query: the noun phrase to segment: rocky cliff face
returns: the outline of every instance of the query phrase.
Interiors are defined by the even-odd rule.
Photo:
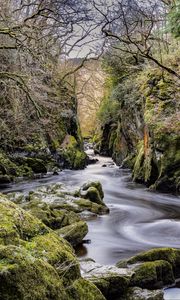
[[[139,182],[144,183],[148,186],[167,192],[180,192],[180,138],[179,134],[180,130],[179,116],[180,96],[178,83],[168,75],[162,75],[160,70],[151,68],[147,71],[139,72],[136,76],[132,76],[117,87],[119,95],[118,108],[116,118],[109,121],[102,126],[101,141],[98,146],[100,153],[111,155],[119,165],[132,168],[133,174],[133,179]]]

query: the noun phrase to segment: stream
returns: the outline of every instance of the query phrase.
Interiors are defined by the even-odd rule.
[[[102,183],[105,194],[104,200],[110,209],[110,214],[101,216],[88,221],[89,232],[85,239],[91,241],[76,249],[78,256],[85,257],[91,257],[97,262],[103,264],[114,264],[121,259],[124,259],[134,255],[141,251],[157,247],[173,247],[180,248],[180,197],[148,191],[144,186],[131,181],[131,175],[129,170],[121,169],[112,162],[111,158],[97,156],[99,161],[95,164],[89,165],[86,169],[77,171],[71,170],[63,170],[59,175],[53,176],[49,176],[39,179],[17,183],[7,187],[1,191],[5,193],[19,191],[25,193],[42,185],[60,182],[75,188],[90,180],[94,181],[98,180]],[[165,300],[180,300],[180,288],[176,287],[165,290]],[[88,154],[92,154],[92,150],[88,150]]]

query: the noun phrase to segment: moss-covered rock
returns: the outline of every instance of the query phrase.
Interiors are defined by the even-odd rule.
[[[68,226],[66,226],[58,230],[56,230],[56,233],[61,236],[65,239],[73,246],[75,246],[81,243],[82,243],[83,238],[85,237],[88,232],[88,228],[87,223],[83,221],[78,221],[80,222],[76,222]]]
[[[68,287],[67,291],[69,298],[67,299],[72,300],[85,300],[83,299],[92,300],[104,300],[106,299],[97,287],[92,283],[82,278],[81,278],[77,280],[69,287]]]
[[[163,286],[170,285],[174,283],[175,281],[173,273],[172,265],[168,262],[164,260],[155,260],[157,261],[149,262],[145,262],[133,268],[134,273],[132,276],[130,284],[132,286],[137,286],[143,288],[152,289],[163,288]]]
[[[91,201],[87,199],[79,198],[74,201],[75,204],[78,205],[78,212],[83,212],[85,210],[89,211],[96,214],[105,214],[109,213],[109,208],[103,204],[102,206],[102,204],[98,204]]]
[[[104,197],[104,193],[102,188],[102,184],[98,181],[91,181],[89,182],[88,182],[84,184],[83,185],[81,188],[82,191],[86,191],[91,187],[93,187],[97,189],[102,200]]]
[[[41,235],[49,232],[49,228],[45,226],[42,222],[35,218],[13,203],[9,201],[8,201],[6,197],[2,195],[0,195],[0,244],[5,244],[3,245],[12,244],[19,244],[21,239],[24,240],[28,240],[37,235]]]
[[[104,194],[103,192],[101,183],[98,181],[94,181],[96,182],[89,182],[85,183],[81,188],[80,187],[79,194],[82,198],[87,199],[91,201],[100,205],[105,205],[104,201],[103,203]]]
[[[122,296],[122,294],[126,291],[129,284],[132,273],[132,271],[127,269],[119,269],[113,266],[102,266],[98,264],[91,260],[87,259],[88,260],[83,260],[80,262],[81,264],[82,275],[84,278],[89,280],[99,288],[106,299],[119,299],[118,297]]]
[[[75,213],[71,211],[68,211],[64,209],[58,209],[46,203],[41,200],[32,200],[28,202],[24,204],[23,203],[23,208],[29,211],[31,214],[39,219],[46,225],[54,230],[57,229],[70,225],[76,222],[80,221],[80,217]]]
[[[35,158],[27,158],[26,157],[25,162],[28,166],[29,167],[30,167],[35,174],[41,173],[45,173],[45,174],[47,173],[47,169],[44,163],[41,159]]]
[[[80,278],[80,269],[79,264],[72,248],[68,242],[58,235],[39,220],[15,204],[9,201],[6,196],[1,195],[0,200],[0,277],[1,281],[0,292],[0,298],[7,300],[22,299],[45,299],[49,300],[51,299],[64,300],[73,299],[67,290],[72,285],[74,293],[78,295],[79,299],[83,299],[85,291],[90,291],[86,298],[91,300],[97,292],[99,299],[103,299],[99,290],[90,283],[84,281],[84,292],[82,291],[83,284],[77,282]],[[86,231],[88,226],[83,222],[78,222],[78,227],[74,230],[77,235],[77,229],[83,227]],[[74,221],[74,213],[72,217]],[[70,222],[71,218],[67,221]]]
[[[34,258],[27,250],[22,247],[11,246],[0,246],[0,298],[4,300],[13,300],[26,299],[40,300],[42,299],[47,300],[51,299],[62,300],[68,299],[66,297],[65,289],[56,271],[50,264],[43,260]]]
[[[156,249],[152,249],[148,251],[143,252],[125,261],[121,261],[117,263],[117,267],[125,267],[129,265],[135,264],[141,262],[153,262],[158,260],[162,260],[167,262],[170,263],[173,269],[175,278],[179,278],[178,277],[180,273],[179,269],[180,265],[180,251],[179,249],[169,248],[158,248]]]
[[[77,141],[75,137],[71,135],[66,135],[66,136],[61,146],[60,155],[63,160],[64,160],[63,164],[65,168],[79,169],[83,169],[86,165],[87,156],[85,152],[83,151],[82,146],[80,148]]]
[[[86,185],[82,185],[88,190],[82,190],[82,189],[75,191],[67,191],[68,188],[61,184],[50,185],[42,187],[30,193],[26,198],[29,202],[27,203],[23,203],[23,207],[28,210],[34,215],[41,219],[44,223],[53,229],[60,228],[64,226],[70,225],[74,222],[80,221],[76,213],[81,213],[84,211],[89,211],[96,214],[105,214],[109,212],[108,208],[103,201],[101,195],[103,198],[103,192],[101,184],[98,181],[93,183],[89,183]],[[86,195],[89,199],[84,199],[82,195]],[[15,195],[10,196],[11,201],[14,196]],[[89,186],[91,184],[98,187]],[[98,203],[94,202],[97,201]]]
[[[93,202],[101,205],[104,204],[104,203],[101,198],[99,191],[94,187],[89,187],[86,191],[82,193],[81,191],[81,196],[86,199],[88,199]]]
[[[57,236],[53,231],[51,233],[44,235],[34,237],[30,242],[25,244],[26,249],[31,253],[34,257],[39,258],[51,264],[57,271],[60,276],[62,276],[64,284],[67,285],[72,281],[80,277],[79,264],[69,243],[68,243],[62,238]]]

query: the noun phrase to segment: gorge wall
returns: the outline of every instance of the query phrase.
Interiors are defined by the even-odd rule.
[[[139,68],[139,70],[132,71],[122,80],[117,79],[117,73],[113,83],[109,88],[108,94],[100,110],[101,130],[95,137],[96,143],[96,151],[103,154],[112,156],[119,166],[132,168],[132,175],[134,180],[141,183],[145,183],[149,187],[154,188],[166,192],[180,192],[180,138],[179,134],[180,130],[180,113],[179,109],[180,105],[179,83],[174,77],[163,72],[157,67],[148,65],[148,67]],[[177,67],[179,63],[178,56],[174,55],[173,60]]]

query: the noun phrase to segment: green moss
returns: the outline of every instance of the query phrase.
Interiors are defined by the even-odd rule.
[[[49,230],[46,226],[37,219],[32,216],[13,203],[9,201],[5,198],[6,197],[2,195],[0,197],[0,228],[1,226],[0,233],[0,243],[3,244],[15,244],[19,243],[19,239],[28,240],[37,235],[43,234],[48,232]]]
[[[58,230],[56,230],[56,233],[61,236],[65,239],[73,246],[75,246],[81,243],[82,243],[83,238],[85,237],[88,232],[88,227],[86,223],[87,222],[81,221],[74,223],[68,226],[66,226]]]
[[[134,270],[134,274],[131,279],[130,285],[132,286],[136,286],[149,289],[154,289],[161,288],[164,286],[169,285],[174,283],[175,281],[171,264],[168,262],[164,260],[155,260],[157,261],[150,262],[146,262],[139,265],[132,270]]]
[[[46,262],[35,258],[30,255],[24,248],[12,246],[8,246],[4,247],[0,246],[0,279],[1,283],[0,288],[0,298],[4,300],[17,300],[21,299],[46,300],[52,299],[57,300],[63,300],[67,299],[63,285],[57,273],[53,267]]]
[[[133,170],[133,178],[134,180],[138,180],[143,181],[144,177],[143,171],[144,155],[144,141],[140,141],[137,148],[137,155],[135,159],[135,162]]]
[[[89,200],[95,203],[102,205],[104,204],[102,200],[99,192],[95,187],[92,186],[88,188],[86,192],[83,196],[84,198]]]
[[[81,143],[80,146],[74,136],[68,135],[67,135],[62,145],[61,155],[62,157],[65,161],[65,167],[75,169],[83,169],[86,165],[86,160],[87,156],[85,152],[83,151],[82,150]]]
[[[82,169],[86,166],[86,162],[87,156],[85,152],[78,150],[76,152],[74,161],[73,166],[74,169]]]
[[[102,188],[102,184],[98,181],[91,181],[86,183],[82,186],[81,190],[82,189],[84,191],[88,190],[90,187],[93,187],[97,189],[102,200],[104,197],[104,193]]]
[[[26,249],[33,255],[33,257],[39,258],[45,261],[46,261],[55,267],[59,275],[63,277],[63,280],[64,284],[69,284],[70,281],[79,278],[80,276],[79,264],[73,253],[73,251],[69,244],[62,238],[52,232],[53,233],[45,234],[47,235],[38,236],[34,238],[29,242],[25,244]]]
[[[109,210],[106,206],[95,203],[94,203],[91,201],[90,200],[81,198],[82,199],[78,199],[73,202],[79,206],[79,211],[87,210],[93,212],[91,213],[100,214],[108,213],[109,211]]]
[[[31,201],[23,205],[23,208],[27,210],[34,216],[41,220],[44,224],[53,229],[57,229],[70,225],[75,222],[80,221],[80,219],[78,215],[70,211],[65,210],[55,207],[52,206],[40,200],[31,200]]]
[[[41,159],[35,158],[27,158],[26,157],[25,162],[28,166],[29,167],[30,167],[35,174],[38,173],[47,173],[47,170],[44,163]]]
[[[118,274],[113,274],[111,271],[111,273],[103,275],[100,274],[96,276],[92,276],[91,278],[88,278],[92,283],[96,285],[96,286],[102,293],[105,297],[105,298],[109,300],[114,299],[118,299],[118,297],[122,296],[122,295],[126,290],[129,284],[129,278],[125,278],[127,277],[122,275],[122,276]]]
[[[176,252],[180,252],[180,250],[176,250],[172,248],[157,248],[159,249],[154,249],[144,252],[143,252],[138,255],[137,255],[129,260],[130,263],[132,263],[140,261],[147,261],[162,260],[160,259],[166,260],[171,263],[174,263],[175,261],[176,256]]]
[[[159,260],[163,260],[168,262],[172,265],[175,277],[178,278],[176,277],[180,275],[176,275],[179,274],[180,258],[180,251],[179,249],[169,248],[159,248],[155,249],[152,249],[148,251],[143,252],[125,261],[126,262],[121,261],[118,263],[117,264],[118,267],[121,267],[126,265],[130,265],[135,264],[141,262],[151,262]]]
[[[76,280],[68,289],[67,291],[69,296],[69,300],[85,300],[83,299],[90,300],[104,300],[106,299],[97,287],[92,283],[82,278]]]

